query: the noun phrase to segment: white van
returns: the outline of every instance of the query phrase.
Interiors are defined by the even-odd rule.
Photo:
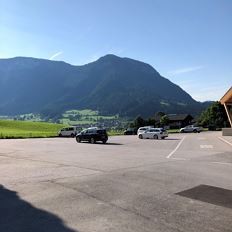
[[[141,133],[146,131],[147,130],[151,128],[154,128],[154,126],[143,126],[145,127],[140,127],[137,132],[137,135]]]
[[[58,134],[61,138],[62,136],[69,137],[75,137],[80,130],[80,128],[78,127],[73,126],[69,127],[66,127],[61,129],[58,133]]]

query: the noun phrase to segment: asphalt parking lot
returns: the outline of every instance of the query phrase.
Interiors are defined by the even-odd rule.
[[[232,232],[232,137],[221,137],[221,132],[205,132],[197,134],[171,134],[167,140],[141,140],[134,136],[116,136],[109,139],[108,144],[100,144],[76,143],[75,139],[69,138],[9,140],[0,140],[0,232],[25,232],[29,231],[38,232],[44,231],[67,232],[91,232],[96,231],[145,232],[177,232],[201,232],[208,231]]]

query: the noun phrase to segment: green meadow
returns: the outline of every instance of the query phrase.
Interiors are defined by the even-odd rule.
[[[57,136],[59,130],[68,125],[62,124],[55,124],[43,122],[20,121],[8,120],[0,120],[0,138],[26,138],[53,137]]]
[[[89,109],[84,109],[86,110],[69,110],[63,113],[62,116],[59,121],[64,124],[75,125],[75,124],[82,125],[89,124],[93,124],[93,125],[99,122],[114,120],[118,120],[118,115],[104,116],[106,115],[100,115],[98,111],[94,111]]]
[[[19,138],[41,138],[56,137],[58,134],[58,132],[61,128],[69,126],[66,124],[55,124],[43,122],[22,121],[14,120],[0,120],[0,139]],[[111,136],[118,135],[124,134],[122,133],[124,132],[112,130],[107,133]]]

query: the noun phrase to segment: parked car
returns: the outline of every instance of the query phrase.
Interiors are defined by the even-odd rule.
[[[217,129],[215,125],[209,125],[208,128],[209,131],[216,131]]]
[[[147,129],[154,128],[153,126],[143,126],[145,127],[141,127],[137,130],[137,134],[140,134],[141,132],[145,132]]]
[[[141,139],[166,139],[164,138],[168,137],[168,133],[165,129],[161,128],[151,128],[144,131],[139,132],[138,137]]]
[[[79,133],[80,129],[81,128],[73,126],[71,127],[66,127],[61,129],[58,133],[58,134],[61,138],[62,136],[69,137],[74,137]]]
[[[137,134],[136,129],[137,128],[128,128],[124,131],[124,135],[136,135]]]
[[[184,133],[190,132],[199,133],[203,130],[201,129],[203,128],[199,127],[193,125],[189,125],[183,128],[181,128],[179,132]]]
[[[93,128],[89,128],[82,131],[76,135],[76,140],[79,144],[82,141],[87,141],[93,144],[97,141],[103,141],[101,142],[105,144],[107,142],[108,138],[108,137],[107,133],[105,129],[100,129],[95,127]]]

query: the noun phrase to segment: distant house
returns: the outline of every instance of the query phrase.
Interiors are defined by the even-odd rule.
[[[194,118],[189,114],[167,114],[169,120],[169,124],[168,122],[169,127],[174,129],[175,128],[181,128],[186,126],[192,124]],[[155,119],[156,121],[160,121],[161,116],[157,115],[156,117],[155,115]]]
[[[192,124],[193,118],[190,114],[169,114],[167,115],[169,119],[169,124],[170,128],[179,128],[184,127],[188,125]]]

